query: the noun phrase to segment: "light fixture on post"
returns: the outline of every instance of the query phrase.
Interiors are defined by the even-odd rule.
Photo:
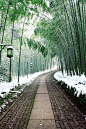
[[[32,65],[34,64],[30,63],[30,69],[32,75]]]
[[[9,57],[10,59],[10,69],[9,78],[9,82],[11,82],[11,61],[11,57],[13,57],[13,46],[9,46],[8,48],[7,46],[7,57]]]
[[[31,68],[32,67],[32,63],[30,63]]]
[[[12,56],[13,58],[13,46],[9,46],[8,48],[7,46],[7,57],[11,58]]]
[[[7,57],[9,57],[10,59],[10,69],[9,82],[11,82],[11,61],[11,57],[13,57],[13,46],[10,44],[0,44],[1,47],[0,52],[0,57],[1,55],[1,53],[5,46],[10,46],[8,47],[7,48]],[[0,59],[1,60],[1,58]],[[0,62],[1,62],[1,61],[0,61]]]

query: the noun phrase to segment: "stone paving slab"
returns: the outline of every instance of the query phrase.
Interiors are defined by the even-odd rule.
[[[45,86],[46,88],[46,83],[42,82],[43,83],[39,83],[39,86],[42,86],[40,87]]]
[[[51,109],[51,104],[47,102],[40,102],[36,101],[34,104],[33,109]]]
[[[40,89],[44,89],[47,90],[46,84],[40,84],[38,90]]]
[[[37,93],[41,93],[39,94],[44,93],[44,94],[47,93],[48,94],[47,88],[45,87],[41,87],[41,85],[38,89]]]
[[[40,94],[38,93],[43,94],[43,93],[46,94],[49,92],[45,90],[38,90],[37,93]]]
[[[29,125],[27,129],[56,129],[55,125],[55,121],[53,120],[30,120],[29,123]]]
[[[46,86],[39,86],[38,90],[46,90],[47,92],[47,90]]]
[[[47,94],[37,94],[35,100],[36,101],[48,101],[50,103],[49,95]]]
[[[31,115],[30,119],[36,119],[34,120],[39,119],[51,119],[49,120],[53,119],[54,121],[54,117],[53,114],[52,109],[33,109]]]

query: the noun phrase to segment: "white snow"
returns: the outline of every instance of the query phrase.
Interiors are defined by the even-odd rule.
[[[56,80],[66,82],[64,83],[71,87],[75,87],[78,93],[77,95],[79,95],[82,91],[82,94],[86,94],[86,79],[85,75],[77,76],[77,75],[70,77],[72,76],[67,76],[67,74],[65,71],[63,75],[61,71],[59,71],[55,73],[54,76],[54,77]],[[51,70],[50,69],[48,70],[37,72],[33,74],[28,74],[28,79],[27,76],[21,77],[19,79],[19,83],[20,85],[25,84],[31,84],[36,77],[44,73],[51,72],[49,71],[55,70],[56,70],[56,67],[55,67]],[[16,87],[14,86],[18,86],[18,78],[16,77],[14,77],[12,81],[12,82],[9,83],[9,82],[0,83],[0,96],[3,97],[4,95],[3,96],[2,92],[6,92],[6,94],[8,94],[10,90],[11,89]]]
[[[77,92],[78,92],[77,96],[79,96],[79,95],[82,91],[82,94],[86,94],[86,79],[85,75],[77,76],[78,75],[71,76],[67,76],[67,72],[66,74],[65,70],[63,75],[61,71],[59,71],[54,74],[54,78],[59,81],[62,81],[70,87],[75,87]]]
[[[22,77],[22,75],[19,79],[19,83],[20,85],[25,84],[31,84],[36,77],[44,73],[47,73],[48,72],[56,69],[56,67],[52,68],[50,71],[50,69],[48,70],[37,72],[33,74],[28,74],[28,79],[27,76]],[[0,83],[0,96],[3,97],[5,96],[1,93],[3,92],[7,92],[5,93],[8,94],[10,90],[11,89],[16,87],[14,86],[18,86],[18,77],[14,77],[12,81],[13,82],[8,82]],[[11,92],[12,92],[12,91],[11,90]]]

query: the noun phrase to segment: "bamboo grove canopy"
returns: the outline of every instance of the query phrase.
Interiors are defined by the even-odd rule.
[[[50,2],[50,14],[52,15],[52,19],[50,20],[44,18],[41,21],[38,25],[39,26],[35,29],[35,33],[36,35],[39,33],[46,39],[48,40],[52,51],[54,48],[54,51],[57,55],[60,62],[60,67],[63,73],[63,69],[65,69],[66,70],[68,74],[72,75],[72,73],[74,74],[81,75],[83,72],[86,76],[86,1],[84,0],[63,0],[57,1],[59,0],[54,0]]]
[[[86,1],[84,0],[34,0],[0,0],[0,31],[1,37],[0,35],[1,45],[5,42],[9,42],[11,36],[11,44],[15,45],[16,44],[15,39],[16,41],[19,39],[22,45],[27,43],[26,48],[28,45],[30,49],[34,47],[35,51],[37,48],[42,54],[45,57],[50,54],[51,57],[57,56],[58,57],[58,61],[59,69],[63,72],[64,68],[66,70],[68,74],[72,75],[73,74],[81,75],[83,72],[86,76]],[[26,24],[26,20],[28,21],[34,17],[36,17],[35,19],[39,18],[38,22],[35,20],[37,23],[34,30],[34,36],[32,36],[32,39],[28,39],[27,37],[23,37],[25,24]],[[23,20],[22,29],[18,28],[17,30],[14,23],[18,23],[22,18]],[[37,41],[34,39],[37,37],[41,37],[38,39],[42,39],[43,40]],[[11,33],[11,35],[9,38],[9,33]],[[7,30],[8,27],[11,30]]]

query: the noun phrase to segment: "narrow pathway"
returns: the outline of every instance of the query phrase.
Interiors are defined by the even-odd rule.
[[[7,110],[4,110],[3,114],[0,114],[0,129],[86,129],[86,124],[84,116],[79,110],[64,93],[62,88],[57,83],[54,79],[53,76],[54,72],[52,72],[45,74],[41,75],[35,79],[31,85],[27,85],[25,89],[12,104],[12,105],[7,108]]]
[[[47,89],[45,80],[45,76],[42,76],[40,81],[38,90],[36,95],[34,104],[32,112],[30,118],[27,129],[56,129],[55,124],[53,113],[49,97]]]

